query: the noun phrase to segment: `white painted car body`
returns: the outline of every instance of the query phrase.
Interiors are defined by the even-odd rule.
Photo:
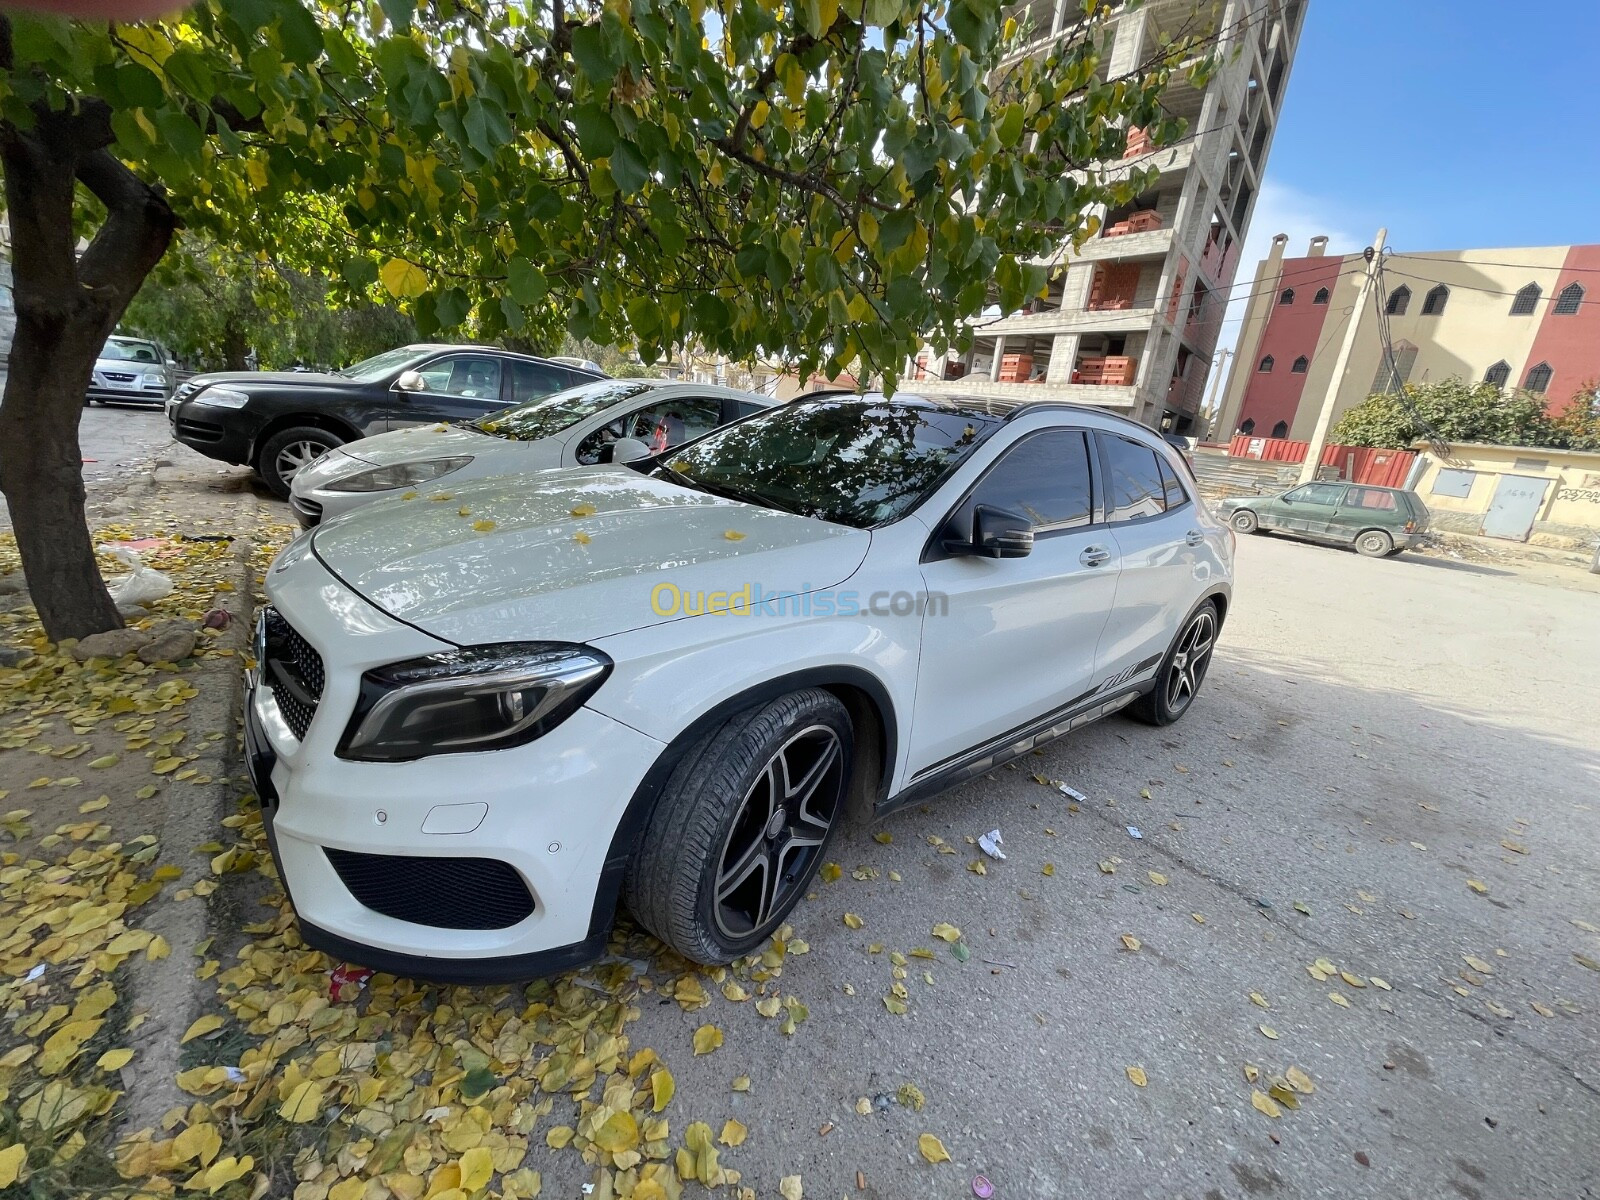
[[[421,425],[367,437],[337,446],[296,473],[291,482],[290,505],[303,527],[340,516],[375,500],[398,495],[417,487],[429,495],[478,479],[580,465],[585,456],[579,452],[588,440],[625,417],[670,401],[710,400],[722,405],[720,424],[779,403],[775,398],[719,386],[640,379],[607,379],[531,401],[531,405],[558,401],[572,392],[606,389],[624,394],[617,402],[545,437],[519,441],[477,430],[473,423]],[[449,458],[468,460],[447,473],[419,483],[367,491],[349,491],[335,486],[375,469]],[[501,414],[493,412],[480,420],[488,424]]]
[[[309,943],[356,961],[417,976],[468,981],[529,976],[576,964],[602,951],[633,840],[676,749],[754,701],[807,685],[846,688],[877,710],[882,752],[869,762],[868,801],[879,813],[925,797],[1135,700],[1150,687],[1188,617],[1208,600],[1224,612],[1231,596],[1233,535],[1200,501],[1179,456],[1154,433],[1098,411],[1046,404],[1016,409],[904,517],[873,528],[854,528],[706,494],[620,466],[594,466],[453,487],[451,501],[384,500],[299,537],[267,572],[266,590],[275,614],[316,652],[323,688],[301,737],[294,732],[273,686],[251,684],[247,701],[247,743],[281,872]],[[535,740],[507,749],[388,762],[350,761],[339,753],[368,670],[460,647],[547,640],[581,644],[610,658],[610,674],[573,714]],[[1122,437],[1154,452],[1183,482],[1184,498],[1159,515],[1042,533],[1023,558],[930,557],[931,539],[998,459],[1034,434],[1065,429]],[[358,901],[327,851],[409,859],[493,860],[510,866],[532,897],[532,913],[506,928],[463,929],[396,919]],[[734,593],[749,583],[786,598],[777,614],[663,612],[651,591],[668,580],[682,595]],[[947,609],[899,600],[943,593]]]

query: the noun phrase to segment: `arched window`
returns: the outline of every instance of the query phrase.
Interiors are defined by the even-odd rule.
[[[1407,286],[1402,284],[1390,293],[1385,310],[1388,315],[1404,315],[1407,310],[1411,296],[1411,291]]]
[[[1509,364],[1504,360],[1500,360],[1491,366],[1485,373],[1484,382],[1488,383],[1501,388],[1505,387],[1509,379],[1511,369]]]
[[[1248,436],[1254,433],[1256,424],[1253,418],[1248,418],[1240,424],[1238,432],[1243,435]]]
[[[1291,288],[1283,291],[1280,295],[1278,304],[1282,305],[1292,305],[1295,298],[1295,291]]]
[[[1275,358],[1271,355],[1267,355],[1261,359],[1258,368],[1258,372],[1263,373],[1270,373],[1273,369],[1275,365]]]
[[[1329,303],[1330,297],[1329,288],[1323,287],[1316,292],[1313,299],[1313,304],[1320,305],[1325,305]]]
[[[1271,435],[1272,438],[1279,439],[1286,438],[1288,433],[1288,423],[1283,420],[1279,420],[1274,426]]]
[[[1442,314],[1445,309],[1449,296],[1449,289],[1441,284],[1430,290],[1426,295],[1422,309],[1422,315],[1436,316]]]
[[[1517,292],[1510,310],[1510,315],[1530,315],[1534,313],[1542,293],[1540,287],[1535,283],[1530,283]]]
[[[1308,369],[1309,359],[1305,356],[1300,356],[1292,363],[1291,372],[1293,373],[1306,374]]]
[[[1538,394],[1543,394],[1549,386],[1553,375],[1553,369],[1545,362],[1541,362],[1529,370],[1525,383],[1526,390]]]
[[[1560,292],[1552,310],[1555,315],[1574,315],[1578,313],[1584,298],[1584,288],[1578,283],[1574,282]]]

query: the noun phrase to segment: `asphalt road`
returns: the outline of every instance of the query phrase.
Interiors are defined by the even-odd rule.
[[[646,997],[630,1042],[668,1054],[678,1076],[673,1136],[690,1120],[744,1122],[750,1139],[723,1157],[764,1198],[797,1173],[808,1197],[967,1197],[981,1172],[1000,1198],[1234,1197],[1578,1197],[1600,1193],[1600,976],[1574,956],[1600,962],[1600,621],[1600,579],[1568,570],[1531,575],[1412,556],[1376,562],[1328,549],[1255,537],[1242,544],[1237,598],[1210,681],[1187,719],[1164,731],[1114,719],[886,824],[890,846],[859,830],[833,854],[845,872],[795,914],[810,953],[787,960],[780,985],[811,1013],[790,1038],[744,1002],[688,1013]],[[1252,1090],[1294,1064],[1310,1076],[1316,1091],[1274,1119],[1252,1107]],[[933,949],[933,961],[910,957],[908,1015],[886,1012],[893,950]],[[575,1196],[588,1175],[540,1149],[546,1195]],[[927,1097],[921,1113],[894,1103],[863,1117],[854,1107],[910,1082]],[[965,839],[1001,828],[1009,858],[969,872],[979,854]],[[960,926],[973,957],[963,965],[929,931],[937,921]],[[690,1058],[692,1031],[709,1020],[726,1030],[722,1050]],[[928,1165],[916,1150],[922,1132],[939,1136],[954,1162]],[[1086,793],[1079,812],[1032,771]],[[1307,972],[1325,958],[1365,987]],[[752,1090],[735,1094],[729,1080],[747,1073]],[[960,851],[941,856],[930,836]]]
[[[84,409],[80,425],[80,443],[85,481],[92,497],[97,490],[138,474],[147,474],[149,461],[158,458],[192,458],[196,464],[207,460],[171,440],[168,426],[161,408],[153,406],[103,406],[98,404]],[[10,518],[4,500],[0,496],[0,528],[10,528]]]

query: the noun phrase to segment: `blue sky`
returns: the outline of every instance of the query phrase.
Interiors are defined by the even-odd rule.
[[[1311,235],[1328,234],[1332,254],[1358,251],[1385,225],[1390,246],[1400,251],[1600,243],[1600,114],[1594,85],[1600,41],[1600,0],[1312,0],[1236,282],[1249,281],[1275,233],[1289,233],[1288,254],[1303,254]],[[1232,347],[1238,331],[1236,310],[1223,330],[1220,346]]]

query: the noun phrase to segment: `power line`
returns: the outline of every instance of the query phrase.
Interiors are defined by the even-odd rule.
[[[1519,269],[1564,272],[1568,271],[1600,274],[1600,267],[1592,267],[1519,263],[1467,258],[1445,260],[1433,258],[1420,254],[1409,254],[1394,252],[1391,257],[1410,261],[1508,267]]]

